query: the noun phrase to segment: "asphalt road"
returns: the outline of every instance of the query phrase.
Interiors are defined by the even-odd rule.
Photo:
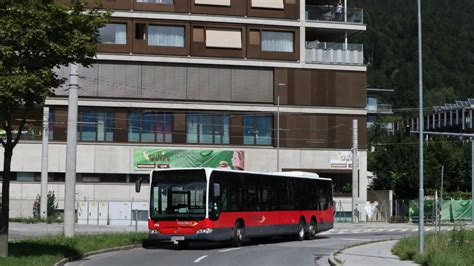
[[[191,243],[188,249],[180,250],[177,245],[169,244],[163,244],[151,249],[137,248],[132,250],[113,252],[89,257],[66,265],[81,265],[85,266],[98,265],[221,265],[310,265],[328,265],[328,258],[331,252],[358,243],[382,239],[393,239],[408,235],[417,234],[413,230],[403,229],[385,229],[371,229],[333,230],[320,234],[315,240],[291,241],[285,238],[276,238],[249,242],[239,248],[234,248],[228,244],[220,243]]]

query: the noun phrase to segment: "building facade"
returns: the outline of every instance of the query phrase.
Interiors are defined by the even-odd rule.
[[[101,38],[96,63],[90,68],[79,67],[79,100],[77,168],[79,189],[75,198],[79,201],[146,201],[146,190],[139,195],[128,189],[136,178],[147,174],[151,168],[201,166],[216,167],[223,159],[234,169],[269,172],[295,170],[311,171],[334,180],[336,193],[343,192],[343,187],[351,183],[352,161],[352,120],[358,120],[359,154],[359,195],[361,218],[367,197],[366,140],[367,120],[366,67],[363,61],[363,45],[351,43],[351,36],[366,30],[361,9],[336,6],[337,2],[328,0],[115,0],[102,2],[102,7],[114,10],[109,23],[100,30]],[[41,168],[41,131],[42,109],[32,119],[23,141],[15,150],[12,167],[16,175],[12,195],[12,216],[25,216],[32,201],[39,192],[39,179]],[[58,185],[60,208],[63,192],[59,190],[64,180],[67,120],[67,83],[45,102],[49,110],[49,183]],[[59,77],[68,77],[69,68],[57,69]],[[15,211],[15,204],[20,204],[19,211]]]

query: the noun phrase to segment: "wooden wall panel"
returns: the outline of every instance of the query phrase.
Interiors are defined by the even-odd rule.
[[[277,90],[279,82],[285,84],[287,97],[280,98],[282,104],[294,105],[313,106],[342,107],[351,107],[364,108],[366,105],[366,72],[360,72],[339,71],[321,70],[294,69],[275,69],[275,94]]]

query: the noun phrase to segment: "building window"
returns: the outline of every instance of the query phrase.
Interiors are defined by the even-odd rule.
[[[368,105],[367,107],[368,111],[377,111],[377,101],[378,99],[374,97],[368,97]]]
[[[148,30],[148,45],[153,46],[159,46],[180,47],[184,47],[184,27],[180,26],[149,25]]]
[[[242,49],[242,34],[240,29],[235,30],[233,29],[226,30],[218,29],[206,29],[206,47],[221,48]]]
[[[123,24],[119,23],[109,23],[111,24],[107,24],[99,30],[100,39],[102,43],[109,44],[126,44],[127,42],[127,34],[126,32],[127,26],[124,22]]]
[[[108,112],[92,110],[80,110],[78,117],[78,141],[88,141],[109,142],[113,141],[114,116],[113,112]]]
[[[265,31],[264,31],[262,31],[262,36],[261,43],[262,51],[281,52],[294,52],[294,33],[292,32]]]
[[[148,3],[165,4],[173,4],[173,0],[136,0],[136,2],[141,3]]]
[[[229,0],[195,0],[195,4],[198,5],[208,5],[225,6],[231,6],[231,1]]]
[[[229,115],[217,114],[207,114],[191,113],[186,116],[187,130],[187,143],[193,144],[197,143],[204,144],[229,144]]]
[[[284,5],[283,0],[251,0],[252,2],[251,6],[254,8],[261,8],[280,9],[284,9]]]
[[[170,143],[172,142],[173,119],[173,115],[170,113],[149,111],[141,112],[134,111],[129,113],[128,140],[131,142],[147,142]]]
[[[54,137],[54,133],[55,117],[55,109],[51,107],[49,109],[48,126],[48,138],[51,142],[52,141]]]
[[[272,145],[272,116],[244,116],[244,145]]]

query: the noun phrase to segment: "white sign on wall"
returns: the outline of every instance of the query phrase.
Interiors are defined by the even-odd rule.
[[[348,151],[340,151],[342,152],[338,152],[332,155],[330,159],[330,167],[333,168],[352,168],[352,152]]]

